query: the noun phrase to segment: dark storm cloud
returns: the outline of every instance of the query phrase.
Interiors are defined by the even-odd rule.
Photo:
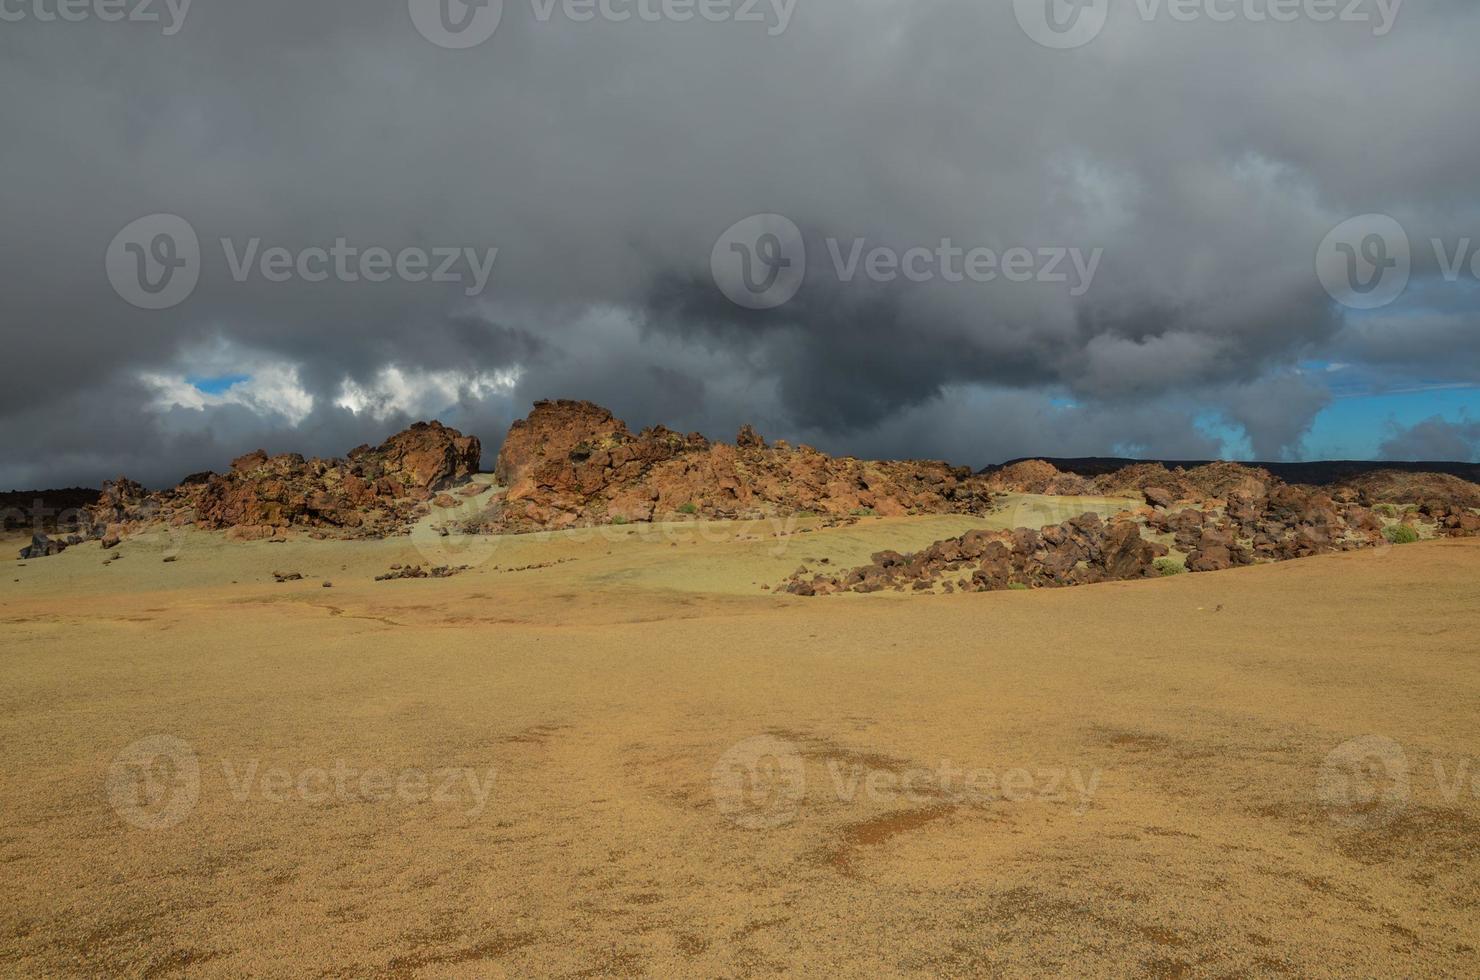
[[[1415,237],[1476,235],[1480,111],[1472,98],[1480,10],[1467,3],[1407,4],[1390,36],[1350,24],[1188,24],[1120,19],[1089,47],[1052,53],[1027,40],[1006,3],[801,0],[780,37],[753,23],[538,22],[527,3],[508,0],[496,35],[471,51],[444,51],[417,34],[402,4],[195,1],[179,34],[163,37],[157,24],[23,22],[0,24],[0,283],[9,374],[0,394],[5,446],[0,485],[95,481],[120,469],[163,482],[256,446],[332,453],[385,435],[412,414],[446,411],[490,441],[536,397],[593,397],[631,420],[727,435],[741,422],[857,454],[939,455],[978,465],[1009,455],[1108,452],[1121,445],[1167,455],[1213,455],[1218,447],[1188,420],[1211,412],[1244,429],[1261,456],[1294,447],[1326,398],[1322,381],[1293,367],[1343,346],[1375,370],[1460,371],[1433,343],[1475,344],[1473,298],[1456,299],[1426,343],[1404,343],[1405,317],[1386,335],[1340,316],[1313,275],[1314,247],[1334,224],[1354,214],[1387,210]],[[272,247],[499,248],[488,291],[469,297],[462,284],[235,281],[218,240]],[[882,246],[1104,249],[1091,286],[1080,296],[1050,282],[839,282],[826,240]],[[710,248],[731,223],[758,211],[787,214],[807,238],[808,279],[792,303],[762,314],[732,306],[709,281]],[[186,217],[204,246],[201,283],[181,306],[149,313],[123,303],[104,276],[104,250],[130,220],[159,211]],[[201,375],[199,350],[254,359],[315,400],[309,412],[274,412],[256,397],[183,406],[144,377]],[[377,414],[339,407],[345,380],[372,389],[390,365],[435,394],[429,378],[521,372],[508,386],[466,385],[441,399],[390,396]],[[1436,273],[1416,247],[1416,273]]]

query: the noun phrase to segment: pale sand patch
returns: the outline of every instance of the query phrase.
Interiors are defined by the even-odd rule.
[[[0,972],[409,975],[1476,975],[1480,803],[1470,787],[1451,798],[1434,765],[1448,777],[1480,756],[1480,542],[1434,542],[1215,574],[1032,593],[806,599],[762,593],[801,565],[839,568],[986,524],[965,517],[862,522],[778,539],[764,523],[503,539],[457,578],[374,584],[390,564],[428,560],[411,540],[228,545],[214,534],[125,544],[109,567],[95,544],[11,570],[0,584],[0,737],[4,745]],[[124,822],[104,791],[116,753],[142,737],[165,734],[184,740],[201,768],[198,801],[175,826],[144,831]],[[1412,769],[1408,802],[1389,824],[1353,829],[1332,821],[1317,790],[1323,759],[1345,740],[1375,733],[1398,741]],[[357,772],[495,771],[483,810],[465,786],[443,802],[412,794],[380,801],[359,788],[276,801],[255,782],[240,801],[228,777],[280,768],[295,778],[343,762]],[[800,797],[770,791],[779,823],[746,830],[727,816],[735,801],[713,792],[715,766],[734,747],[762,737],[793,750],[803,775]],[[886,790],[912,771],[1026,769],[1029,798],[974,805],[913,772],[913,799]],[[1098,777],[1090,792],[1042,798],[1055,771]],[[272,570],[304,572],[306,581],[275,584]]]

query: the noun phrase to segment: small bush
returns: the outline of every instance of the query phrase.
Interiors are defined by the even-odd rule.
[[[1161,576],[1173,576],[1187,573],[1186,565],[1169,557],[1164,557],[1155,560],[1154,566]]]
[[[1397,524],[1385,528],[1383,532],[1384,536],[1391,544],[1398,545],[1415,543],[1421,539],[1415,529],[1407,525]]]
[[[698,509],[696,504],[692,502],[689,502],[682,505],[678,508],[678,512],[688,515],[693,515],[697,513]]]
[[[1387,517],[1395,519],[1399,517],[1400,513],[1399,509],[1395,504],[1389,503],[1380,503],[1373,508],[1374,512]]]
[[[850,516],[859,517],[870,517],[875,516],[875,511],[870,508],[860,508],[852,511]]]
[[[1027,584],[1014,582],[1007,586],[1008,590],[1019,591],[1029,591],[1030,589]]]
[[[611,520],[613,525],[621,526],[629,524],[629,520],[626,516],[618,515]]]

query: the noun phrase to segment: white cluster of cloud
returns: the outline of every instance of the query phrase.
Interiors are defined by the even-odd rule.
[[[399,416],[428,416],[441,412],[465,399],[480,401],[496,396],[509,397],[515,389],[523,371],[517,366],[492,372],[435,371],[412,369],[392,365],[381,368],[369,382],[362,384],[352,379],[344,379],[334,404],[358,415],[365,414],[378,420]]]
[[[299,370],[295,366],[278,363],[267,363],[254,366],[250,375],[218,392],[206,391],[184,375],[150,371],[140,372],[139,379],[156,393],[150,407],[159,412],[176,408],[199,411],[226,406],[240,406],[268,419],[277,418],[291,426],[298,426],[311,414],[315,401],[314,396],[302,386]]]

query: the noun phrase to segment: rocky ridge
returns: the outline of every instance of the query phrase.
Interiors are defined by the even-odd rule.
[[[1398,490],[1378,473],[1367,483],[1324,490],[1285,484],[1264,470],[1217,462],[1191,471],[1168,471],[1156,464],[1130,467],[1087,483],[1093,492],[1109,494],[1140,487],[1148,506],[1118,513],[1107,523],[1093,513],[1035,530],[977,531],[935,543],[912,556],[881,551],[868,564],[836,575],[799,570],[777,589],[806,597],[846,591],[987,591],[996,589],[1058,587],[1172,574],[1184,570],[1198,573],[1364,548],[1388,546],[1393,541],[1480,535],[1480,516],[1469,503],[1478,487],[1456,478],[1430,474],[1399,474]],[[1050,464],[1037,461],[997,471],[1009,476],[995,485],[1020,492],[1060,492],[1066,485]],[[1372,499],[1376,496],[1417,495],[1443,493],[1415,503]]]
[[[530,416],[512,426],[498,459],[496,476],[509,490],[486,530],[513,532],[697,517],[707,519],[758,517],[773,513],[808,512],[822,516],[984,513],[992,507],[992,494],[969,469],[922,461],[879,462],[829,456],[809,447],[767,442],[748,425],[741,429],[734,444],[712,442],[698,433],[685,435],[658,425],[634,434],[612,412],[588,402],[538,402]]]
[[[399,532],[424,512],[429,498],[471,477],[478,469],[482,449],[478,440],[436,422],[418,423],[375,447],[359,446],[342,459],[306,459],[297,453],[272,456],[261,450],[236,458],[228,472],[190,475],[177,488],[153,493],[125,477],[105,483],[99,501],[86,510],[86,537],[101,539],[108,548],[129,534],[158,523],[224,530],[235,540],[252,540],[284,536],[291,527],[325,536],[370,537]]]

